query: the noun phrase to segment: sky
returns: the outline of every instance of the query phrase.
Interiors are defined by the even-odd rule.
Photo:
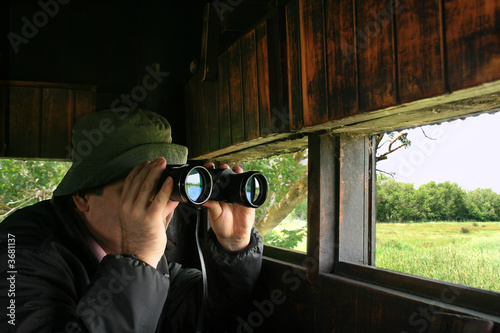
[[[436,125],[425,126],[401,132],[408,132],[408,138],[411,142],[411,146],[407,148],[402,148],[388,155],[388,159],[377,162],[377,169],[386,172],[394,172],[396,181],[408,183],[414,183],[415,188],[430,181],[441,183],[446,181],[455,182],[465,190],[473,190],[477,188],[489,188],[500,194],[500,143],[500,112],[493,114],[483,114],[479,116],[469,117],[464,120],[457,120]],[[379,154],[387,151],[388,143],[379,149]]]

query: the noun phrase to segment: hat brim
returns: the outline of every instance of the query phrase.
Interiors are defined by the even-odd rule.
[[[148,160],[151,161],[159,157],[164,157],[169,165],[186,164],[188,151],[186,147],[176,144],[152,143],[135,147],[120,155],[103,165],[98,165],[102,161],[94,160],[88,160],[84,158],[78,163],[74,163],[70,168],[54,192],[53,196],[62,196],[72,194],[79,190],[82,190],[104,185],[109,183],[126,177],[135,166]]]

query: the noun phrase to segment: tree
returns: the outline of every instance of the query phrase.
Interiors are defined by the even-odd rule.
[[[480,221],[496,221],[500,220],[500,195],[494,192],[490,189],[481,189],[479,188],[475,190],[468,193],[466,205],[470,219]]]
[[[447,182],[439,183],[432,181],[422,185],[416,191],[412,183],[400,183],[385,175],[381,174],[377,178],[377,190],[376,205],[377,221],[382,222],[436,221],[464,221],[468,220],[487,221],[498,221],[500,217],[500,195],[489,189],[477,189],[468,193],[456,183]]]
[[[421,197],[426,199],[420,203],[422,211],[426,212],[426,216],[425,220],[456,221],[467,219],[467,209],[465,203],[466,192],[456,183],[446,182],[437,184],[433,181],[430,182],[419,187],[418,191]]]
[[[377,220],[382,221],[401,222],[417,220],[419,219],[419,210],[416,204],[415,196],[416,192],[414,188],[413,184],[397,182],[391,178],[380,174],[377,178],[377,191],[376,204]]]
[[[33,161],[5,159],[0,159],[0,221],[13,212],[26,206],[42,200],[49,199],[60,181],[69,168],[70,163],[53,161]]]
[[[294,153],[275,156],[271,158],[251,161],[245,163],[245,170],[256,170],[260,171],[268,178],[269,184],[269,192],[267,202],[257,210],[256,215],[255,226],[263,236],[275,227],[294,210],[296,206],[307,198],[307,181],[308,177],[307,164],[308,150],[303,150]]]

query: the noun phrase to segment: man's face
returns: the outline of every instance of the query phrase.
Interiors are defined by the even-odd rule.
[[[121,238],[122,238],[119,212],[121,195],[124,183],[123,179],[104,186],[103,191],[101,195],[91,194],[86,196],[88,208],[84,220],[90,232],[106,252],[121,253]]]

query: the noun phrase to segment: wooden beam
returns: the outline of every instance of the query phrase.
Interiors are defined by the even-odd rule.
[[[319,273],[329,273],[333,271],[334,265],[338,260],[338,232],[339,200],[338,196],[339,186],[339,137],[326,135],[320,136],[312,134],[309,138],[308,191],[308,213],[307,254],[306,267],[309,283],[314,287]]]
[[[368,246],[370,237],[371,217],[369,210],[370,206],[370,199],[369,192],[371,187],[369,174],[371,141],[368,136],[352,136],[344,133],[340,138],[340,178],[339,182],[340,186],[339,211],[339,261],[349,262],[359,264],[369,264],[371,254]]]

